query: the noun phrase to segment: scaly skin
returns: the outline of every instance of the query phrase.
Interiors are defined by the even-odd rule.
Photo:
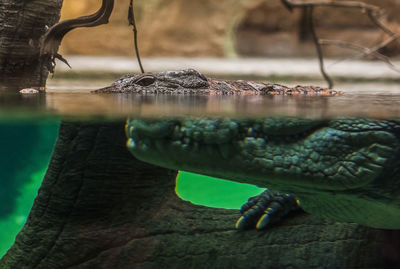
[[[355,222],[374,227],[394,229],[400,229],[400,209],[399,148],[400,122],[363,119],[309,120],[292,118],[236,119],[185,118],[168,120],[127,120],[128,149],[139,159],[165,167],[193,172],[253,184],[293,195],[300,200],[301,207],[308,212],[323,217],[343,221]],[[178,71],[170,71],[137,75],[126,75],[108,87],[94,91],[98,93],[176,94],[225,95],[291,95],[332,96],[342,92],[316,87],[298,86],[291,88],[282,85],[249,81],[232,81],[209,79],[193,69]],[[239,219],[237,227],[258,226],[263,226],[277,219],[268,216],[277,215],[294,209],[293,196],[274,192],[268,192],[263,196],[253,198],[242,208],[243,217]]]
[[[197,71],[192,69],[177,71],[169,71],[156,73],[136,74],[125,75],[116,81],[110,86],[93,91],[95,93],[125,93],[148,94],[185,94],[208,95],[296,95],[319,96],[330,96],[342,93],[341,92],[319,87],[307,86],[297,86],[292,88],[277,84],[249,81],[240,81],[219,80],[206,77]]]
[[[292,118],[238,119],[186,118],[182,119],[128,120],[126,128],[128,139],[127,146],[138,159],[168,168],[183,170],[256,185],[291,194],[300,200],[301,207],[307,212],[326,218],[342,221],[354,222],[373,227],[392,229],[400,229],[400,180],[399,176],[400,150],[400,122],[357,118],[326,120],[309,120]]]

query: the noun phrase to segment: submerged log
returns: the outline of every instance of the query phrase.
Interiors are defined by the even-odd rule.
[[[234,230],[234,223],[239,214],[237,210],[216,209],[199,206],[180,200],[174,192],[176,172],[138,161],[126,150],[123,123],[71,123],[65,122],[61,124],[59,136],[51,162],[26,224],[17,237],[15,243],[0,262],[0,268],[52,268],[236,268],[394,268],[399,250],[399,233],[373,229],[349,223],[337,223],[300,213],[263,232]]]

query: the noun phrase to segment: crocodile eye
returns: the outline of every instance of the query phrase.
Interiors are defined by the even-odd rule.
[[[141,77],[136,81],[135,80],[135,84],[137,84],[141,86],[148,86],[154,83],[155,82],[155,78],[154,76],[146,75]]]

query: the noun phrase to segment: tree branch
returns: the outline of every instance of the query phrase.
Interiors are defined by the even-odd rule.
[[[319,39],[319,44],[322,45],[334,45],[336,46],[361,52],[361,57],[364,57],[371,56],[386,63],[391,69],[397,72],[400,72],[400,68],[399,70],[390,60],[389,57],[386,56],[378,52],[379,49],[385,46],[389,43],[393,41],[393,39],[390,40],[390,42],[385,41],[381,44],[387,44],[383,46],[379,45],[375,47],[371,48],[364,47],[354,43],[338,40]]]
[[[133,26],[132,27],[133,32],[134,36],[134,41],[135,51],[140,69],[141,70],[141,74],[145,72],[141,62],[141,60],[138,47],[137,36],[137,29],[135,21],[133,5],[133,0],[130,0],[130,3],[128,13],[128,17],[129,25]]]
[[[319,41],[319,39],[316,33],[314,22],[313,13],[314,7],[310,6],[305,8],[309,9],[308,16],[310,17],[309,22],[310,31],[312,36],[313,41],[316,47],[318,57],[319,61],[320,71],[322,74],[325,80],[328,84],[328,88],[331,89],[333,88],[333,82],[332,80],[326,72],[325,70],[323,58],[323,53],[321,45]]]
[[[67,20],[60,22],[54,25],[50,28],[47,31],[42,37],[40,43],[40,54],[41,58],[45,58],[49,57],[51,63],[48,67],[49,72],[54,73],[55,62],[54,61],[56,58],[61,60],[68,65],[67,61],[60,55],[57,52],[63,38],[68,32],[76,28],[85,27],[92,27],[97,26],[103,24],[107,24],[110,16],[112,12],[114,5],[114,0],[102,0],[102,5],[98,11],[92,15],[79,17],[79,18]]]
[[[315,31],[315,27],[313,23],[312,12],[309,13],[311,23],[310,28],[319,59],[320,69],[323,76],[330,86],[331,89],[332,85],[332,81],[324,70],[323,55],[321,45],[336,45],[342,47],[348,48],[362,52],[363,57],[371,55],[376,58],[388,64],[390,68],[398,72],[400,71],[391,63],[389,58],[379,53],[378,51],[386,46],[390,43],[399,38],[399,35],[390,30],[382,21],[383,15],[385,14],[383,9],[377,6],[364,3],[365,2],[353,1],[318,0],[306,0],[302,1],[294,0],[280,0],[290,11],[294,8],[311,8],[311,12],[314,7],[321,6],[325,6],[347,8],[356,8],[361,9],[362,12],[366,13],[373,24],[384,32],[389,35],[389,39],[374,47],[370,48],[365,47],[348,42],[333,40],[323,40],[319,39]]]
[[[324,0],[306,0],[302,1],[290,0],[280,0],[286,5],[284,6],[288,6],[292,8],[299,7],[307,7],[326,6],[336,7],[355,8],[359,8],[365,10],[370,10],[377,11],[381,12],[383,10],[379,7],[374,5],[367,4],[363,2],[355,1],[346,1]]]

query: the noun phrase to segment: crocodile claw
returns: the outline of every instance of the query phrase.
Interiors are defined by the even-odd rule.
[[[237,221],[235,227],[240,230],[255,228],[258,230],[264,229],[270,225],[279,221],[285,216],[291,212],[300,208],[296,199],[292,195],[286,194],[281,193],[269,190],[267,190],[259,195],[249,198],[247,202],[242,206],[240,210],[242,215]]]

